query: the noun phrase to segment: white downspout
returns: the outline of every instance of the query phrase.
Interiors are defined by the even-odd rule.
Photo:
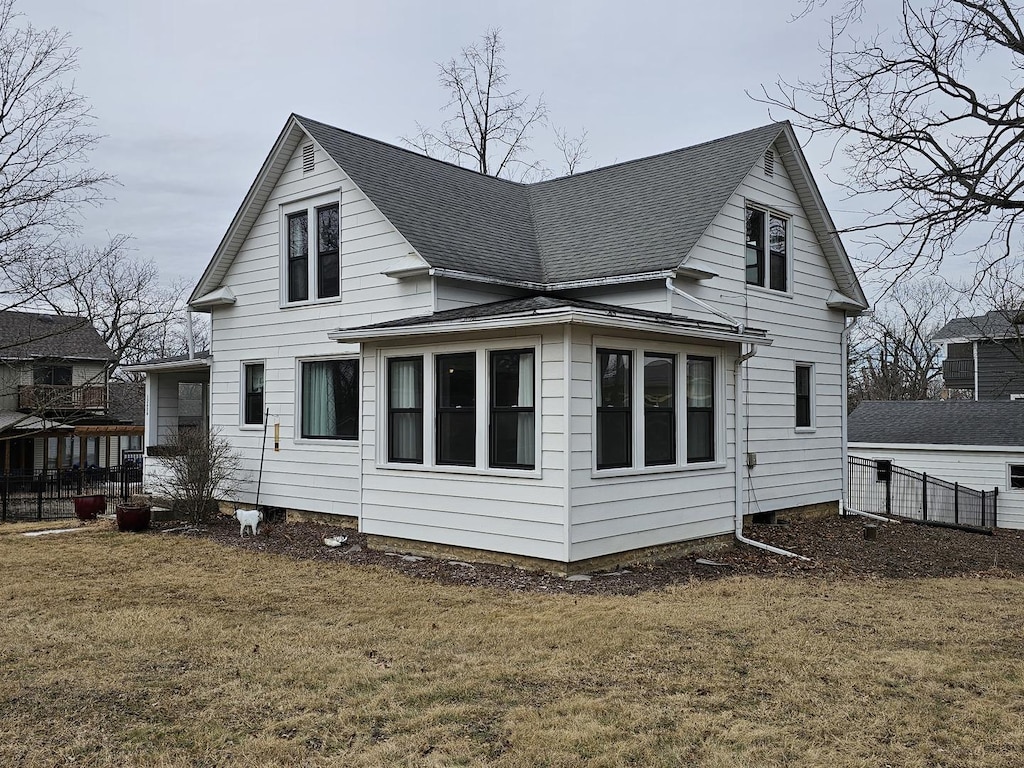
[[[743,534],[743,466],[745,454],[745,414],[743,408],[743,364],[757,353],[757,345],[751,345],[750,350],[737,358],[734,369],[735,417],[735,538],[742,543],[778,554],[809,561],[807,557],[789,551],[747,538]]]

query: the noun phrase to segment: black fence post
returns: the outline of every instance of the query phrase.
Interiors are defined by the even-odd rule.
[[[928,487],[927,474],[922,472],[922,519],[926,522],[928,519]]]
[[[43,500],[45,480],[45,472],[39,475],[37,479],[37,519],[42,520],[43,518]]]
[[[892,515],[892,497],[891,490],[892,474],[891,469],[885,474],[885,506],[887,515]]]
[[[959,488],[959,483],[954,483],[954,524],[959,524],[959,497],[960,493]]]
[[[999,490],[996,486],[993,491],[992,498],[993,503],[992,526],[994,528],[998,527],[998,500]]]
[[[985,527],[986,513],[986,493],[983,489],[981,492],[981,527]]]
[[[6,522],[8,515],[9,480],[9,474],[5,474],[2,489],[0,489],[0,494],[3,494],[0,498],[0,521]]]

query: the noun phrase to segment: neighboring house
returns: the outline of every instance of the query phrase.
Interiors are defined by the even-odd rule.
[[[84,318],[0,310],[0,467],[5,475],[27,475],[77,466],[112,466],[120,463],[123,451],[141,448],[142,426],[134,426],[112,406],[107,386],[114,356],[89,321]]]
[[[849,418],[848,428],[849,454],[876,461],[883,460],[950,482],[958,483],[980,490],[998,489],[998,527],[1024,529],[1024,402],[949,400],[945,401],[866,401],[859,404]]]
[[[736,516],[755,511],[836,510],[843,484],[845,395],[844,327],[868,305],[789,123],[770,125],[692,147],[532,185],[493,178],[294,115],[290,117],[191,297],[191,307],[212,315],[212,357],[136,366],[147,371],[147,445],[152,456],[182,420],[184,403],[208,402],[209,422],[239,450],[251,478],[242,499],[278,506],[294,517],[350,518],[378,545],[499,553],[558,567],[710,537],[732,536]],[[146,462],[149,479],[161,471],[159,458]]]
[[[941,328],[932,338],[933,343],[941,345],[944,353],[943,372],[944,383],[948,390],[961,393],[975,400],[1007,400],[1024,398],[1024,311],[993,310],[983,315],[954,319]]]

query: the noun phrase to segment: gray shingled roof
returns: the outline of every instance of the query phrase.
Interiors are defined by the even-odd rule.
[[[1024,401],[867,401],[860,403],[850,416],[848,423],[848,440],[852,443],[933,444],[966,445],[1024,446]]]
[[[68,358],[110,361],[114,359],[112,353],[88,319],[74,316],[62,316],[21,312],[9,310],[0,312],[0,359],[11,358],[45,358],[64,359]]]
[[[994,310],[979,316],[952,319],[932,336],[933,340],[958,339],[1001,339],[1009,337],[1015,337],[1024,333],[1024,327],[1018,324],[1014,324],[1014,320],[1021,319],[1022,312],[1002,310]]]
[[[520,184],[478,173],[296,115],[296,120],[359,186],[432,267],[513,280],[550,283],[675,270],[753,166],[783,131],[783,124],[773,124],[687,148],[535,184]]]

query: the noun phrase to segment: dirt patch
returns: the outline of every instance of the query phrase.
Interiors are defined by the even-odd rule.
[[[516,591],[618,594],[633,594],[692,580],[706,580],[736,575],[775,577],[913,578],[928,577],[1014,577],[1024,575],[1024,532],[1000,530],[991,536],[906,523],[879,524],[875,541],[864,540],[865,519],[836,517],[822,520],[749,526],[745,532],[752,538],[805,555],[810,561],[802,561],[743,545],[705,556],[689,555],[609,573],[591,573],[589,580],[566,578],[504,566],[461,562],[442,558],[412,557],[367,549],[364,536],[349,529],[311,523],[294,523],[262,526],[259,536],[240,538],[238,525],[233,519],[219,518],[199,531],[182,532],[175,523],[158,523],[153,532],[162,535],[191,535],[209,538],[225,546],[301,559],[380,567],[447,584],[481,586]],[[348,538],[341,546],[327,547],[323,539],[339,536]]]

